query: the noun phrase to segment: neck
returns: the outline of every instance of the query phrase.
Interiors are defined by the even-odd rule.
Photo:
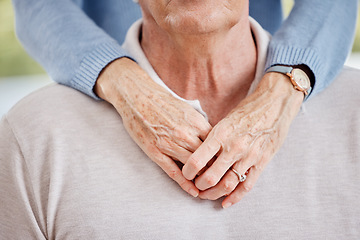
[[[210,122],[214,124],[223,118],[246,96],[255,75],[257,58],[256,53],[256,47],[251,33],[249,20],[246,14],[240,21],[229,29],[221,29],[210,33],[192,34],[174,34],[163,31],[153,22],[144,20],[142,40],[142,47],[149,61],[159,76],[170,89],[183,98],[188,99],[199,99],[204,110],[208,114]]]

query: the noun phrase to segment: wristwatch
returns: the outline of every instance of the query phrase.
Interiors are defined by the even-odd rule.
[[[309,94],[311,90],[311,82],[308,76],[304,71],[299,68],[294,68],[290,66],[277,66],[279,65],[271,67],[266,71],[266,73],[271,72],[276,72],[284,74],[288,76],[295,89],[304,93],[305,97],[306,98]]]

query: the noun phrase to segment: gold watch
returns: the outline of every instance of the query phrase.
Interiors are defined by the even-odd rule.
[[[304,71],[299,68],[294,68],[290,66],[274,66],[269,68],[266,72],[266,73],[271,72],[276,72],[281,73],[287,75],[290,79],[291,82],[295,89],[304,93],[305,97],[308,96],[311,91],[311,82],[308,76]]]

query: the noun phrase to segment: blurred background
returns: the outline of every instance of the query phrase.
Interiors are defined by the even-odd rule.
[[[30,57],[26,53],[16,38],[14,31],[14,15],[12,7],[11,0],[0,0],[0,117],[12,107],[16,102],[29,93],[47,84],[51,83],[51,81],[47,76],[42,68]],[[358,20],[356,37],[352,52],[346,64],[360,69],[360,16]],[[283,0],[285,15],[287,15],[291,9],[294,0]],[[359,16],[360,14],[360,7],[359,9]]]

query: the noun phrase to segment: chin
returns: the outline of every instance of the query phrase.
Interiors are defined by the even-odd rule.
[[[219,31],[230,28],[238,22],[238,16],[232,18],[223,11],[204,11],[206,10],[199,11],[185,10],[187,11],[175,12],[171,12],[167,14],[164,20],[164,24],[167,29],[172,32],[180,33],[185,34],[204,34]]]
[[[246,1],[238,0],[169,0],[141,0],[141,6],[143,10],[143,16],[145,16],[149,19],[153,19],[156,24],[157,25],[168,33],[195,34],[202,34],[215,32],[230,28],[239,22],[240,18],[248,11],[248,5],[246,5]]]

